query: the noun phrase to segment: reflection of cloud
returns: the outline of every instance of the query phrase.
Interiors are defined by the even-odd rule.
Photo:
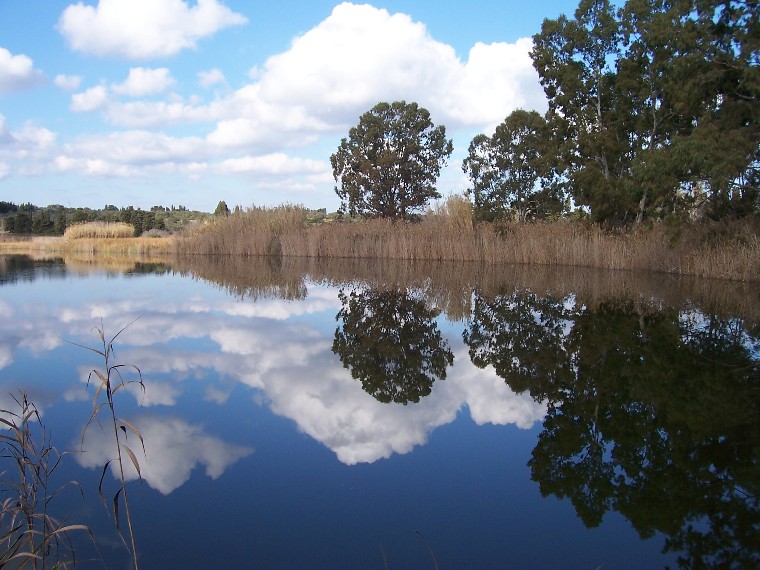
[[[473,421],[479,425],[489,423],[497,425],[513,424],[522,429],[530,429],[535,422],[542,421],[546,412],[546,406],[535,402],[527,393],[516,395],[495,372],[492,367],[481,369],[474,366],[469,360],[466,348],[456,352],[455,360],[459,365],[449,379],[463,394],[462,400],[467,404]]]
[[[9,346],[5,345],[0,345],[0,369],[4,368],[13,362],[13,351]]]
[[[142,435],[145,443],[145,455],[143,456],[139,439],[129,432],[127,444],[137,456],[143,478],[153,488],[166,495],[170,493],[185,483],[196,465],[204,465],[206,474],[213,479],[219,478],[229,466],[254,452],[251,448],[226,443],[219,439],[203,434],[202,427],[190,424],[179,418],[163,417],[145,417],[134,422]],[[85,452],[77,455],[77,460],[83,467],[100,468],[115,455],[113,434],[106,429],[101,430],[93,423],[85,435]],[[137,480],[137,473],[128,458],[124,456],[125,476],[127,480]],[[112,473],[117,477],[117,467],[112,463]]]
[[[171,406],[175,405],[177,398],[180,394],[179,388],[171,384],[150,379],[144,379],[144,389],[138,384],[129,384],[126,390],[131,393],[139,404],[146,407],[162,405]]]
[[[303,301],[234,299],[211,287],[194,285],[188,294],[178,294],[187,283],[176,278],[164,287],[176,292],[169,296],[145,290],[135,295],[133,283],[112,282],[108,295],[91,297],[89,302],[64,304],[57,312],[58,321],[47,311],[32,311],[22,305],[12,310],[25,313],[27,329],[20,330],[9,321],[0,320],[0,333],[7,346],[0,344],[0,361],[11,359],[22,338],[31,343],[34,331],[45,330],[49,340],[39,346],[53,346],[53,339],[68,338],[90,346],[99,340],[92,328],[103,320],[115,327],[106,334],[113,334],[126,324],[133,322],[116,340],[116,362],[137,365],[145,378],[146,393],[133,392],[137,402],[153,406],[175,406],[184,388],[179,383],[190,378],[203,383],[201,393],[206,401],[224,405],[238,383],[255,390],[251,396],[279,415],[291,419],[300,430],[333,451],[340,461],[349,464],[374,461],[407,452],[424,443],[435,429],[452,421],[466,408],[475,422],[528,428],[543,417],[545,409],[526,394],[516,396],[491,368],[480,370],[471,363],[460,335],[453,331],[447,338],[456,356],[445,381],[435,382],[432,393],[416,405],[381,404],[365,393],[331,350],[338,302],[336,288],[309,284],[308,297]],[[171,487],[163,481],[173,481],[159,458],[151,473],[157,489]],[[196,462],[213,463],[213,458],[182,451],[189,456],[190,467],[175,459],[171,460],[188,472]],[[68,400],[88,399],[93,396],[80,385],[64,394]],[[148,429],[157,430],[152,445],[160,447],[170,437],[149,422]],[[80,367],[80,379],[85,381],[91,368],[101,364],[93,354],[91,364]],[[197,428],[188,427],[192,440],[204,441]],[[178,420],[169,420],[167,429],[178,430]],[[108,446],[103,451],[96,461],[102,465]],[[132,379],[133,370],[125,373]]]

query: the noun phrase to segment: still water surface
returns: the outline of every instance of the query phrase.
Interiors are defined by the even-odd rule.
[[[65,492],[50,505],[70,522],[90,525],[98,548],[77,540],[77,557],[83,567],[128,568],[128,556],[96,494],[102,467],[114,454],[113,433],[93,422],[81,440],[95,394],[87,374],[100,364],[94,354],[74,344],[98,346],[97,326],[111,336],[127,325],[115,342],[117,362],[139,366],[145,386],[116,394],[117,413],[137,425],[145,440],[145,455],[134,437],[130,443],[138,452],[143,480],[131,469],[128,483],[142,568],[591,568],[750,567],[760,564],[760,373],[760,304],[756,287],[617,273],[502,268],[498,272],[477,266],[361,264],[222,260],[103,266],[16,256],[0,258],[0,408],[13,407],[12,396],[22,390],[35,402],[58,450],[71,449],[55,478],[78,481],[86,496]],[[115,477],[105,476],[106,495],[119,489]]]

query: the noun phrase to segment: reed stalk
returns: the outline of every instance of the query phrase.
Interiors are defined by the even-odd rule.
[[[42,422],[38,410],[29,400],[25,393],[12,397],[18,405],[18,410],[0,410],[0,424],[7,429],[7,433],[0,433],[0,458],[11,460],[15,467],[15,477],[3,471],[0,489],[9,495],[0,505],[0,567],[27,568],[67,567],[76,563],[75,552],[68,533],[82,531],[91,534],[87,526],[75,524],[66,524],[50,515],[49,510],[50,503],[65,489],[79,484],[74,481],[52,491],[50,489],[51,478],[59,465],[63,455],[52,446],[49,434]]]
[[[115,406],[115,395],[130,384],[137,384],[145,391],[141,371],[136,365],[113,364],[114,350],[114,342],[132,323],[117,332],[113,337],[107,339],[102,325],[96,329],[99,336],[102,348],[95,348],[74,343],[72,344],[93,352],[103,359],[103,369],[93,369],[88,376],[88,386],[91,379],[97,378],[97,385],[92,404],[92,413],[84,428],[82,438],[82,447],[89,426],[97,419],[102,409],[108,407],[108,423],[113,430],[116,453],[116,459],[108,460],[103,466],[98,490],[102,501],[106,504],[103,492],[103,482],[109,466],[115,461],[118,472],[120,485],[112,500],[114,520],[117,532],[125,545],[131,552],[132,560],[135,570],[139,568],[135,535],[124,469],[125,454],[136,469],[139,478],[141,478],[140,464],[134,451],[125,444],[128,431],[133,433],[140,441],[144,456],[145,450],[143,437],[135,425],[123,418],[117,417]],[[120,527],[119,505],[123,503],[130,543],[128,546]],[[137,373],[138,379],[126,381],[123,376],[124,370],[131,370]]]

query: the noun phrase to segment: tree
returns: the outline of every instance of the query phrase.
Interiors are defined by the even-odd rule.
[[[350,130],[348,138],[343,138],[336,153],[331,156],[334,177],[337,184],[335,190],[342,202],[341,209],[351,214],[406,220],[414,213],[423,209],[430,199],[442,197],[435,186],[440,171],[453,151],[452,141],[446,138],[444,125],[434,126],[427,110],[415,104],[398,101],[391,104],[381,102],[360,117],[358,125]]]
[[[626,194],[618,179],[624,168],[626,135],[619,132],[621,124],[618,119],[614,86],[615,74],[614,64],[618,57],[621,44],[621,29],[610,0],[581,0],[572,20],[563,15],[556,20],[544,20],[540,34],[534,35],[534,47],[531,55],[549,103],[547,117],[558,145],[558,152],[574,193],[576,204],[589,206],[593,217],[600,221],[623,221],[635,208],[634,199]]]
[[[501,123],[490,138],[483,134],[477,135],[470,144],[468,157],[464,161],[462,167],[474,186],[469,191],[473,197],[476,217],[480,219],[505,218],[510,211],[514,212],[518,221],[522,223],[528,219],[529,214],[540,215],[541,211],[561,209],[562,201],[555,198],[547,183],[550,164],[548,157],[549,132],[545,119],[535,111],[516,110]]]
[[[227,216],[230,214],[230,210],[227,205],[225,201],[221,200],[218,204],[214,212],[214,216]]]

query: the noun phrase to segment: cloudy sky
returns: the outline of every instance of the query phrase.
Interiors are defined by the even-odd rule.
[[[443,195],[464,191],[467,183],[459,166],[473,135],[493,128],[514,108],[545,110],[545,101],[528,54],[543,19],[574,12],[578,0],[531,2],[512,0],[463,1],[383,0],[367,5],[322,0],[263,2],[259,0],[93,0],[74,3],[59,0],[46,2],[0,2],[0,200],[40,205],[57,204],[74,207],[179,205],[210,212],[222,198],[231,206],[297,204],[334,211],[339,206],[328,158],[361,115],[380,101],[413,100],[430,110],[434,123],[445,125],[456,150],[438,185]]]

